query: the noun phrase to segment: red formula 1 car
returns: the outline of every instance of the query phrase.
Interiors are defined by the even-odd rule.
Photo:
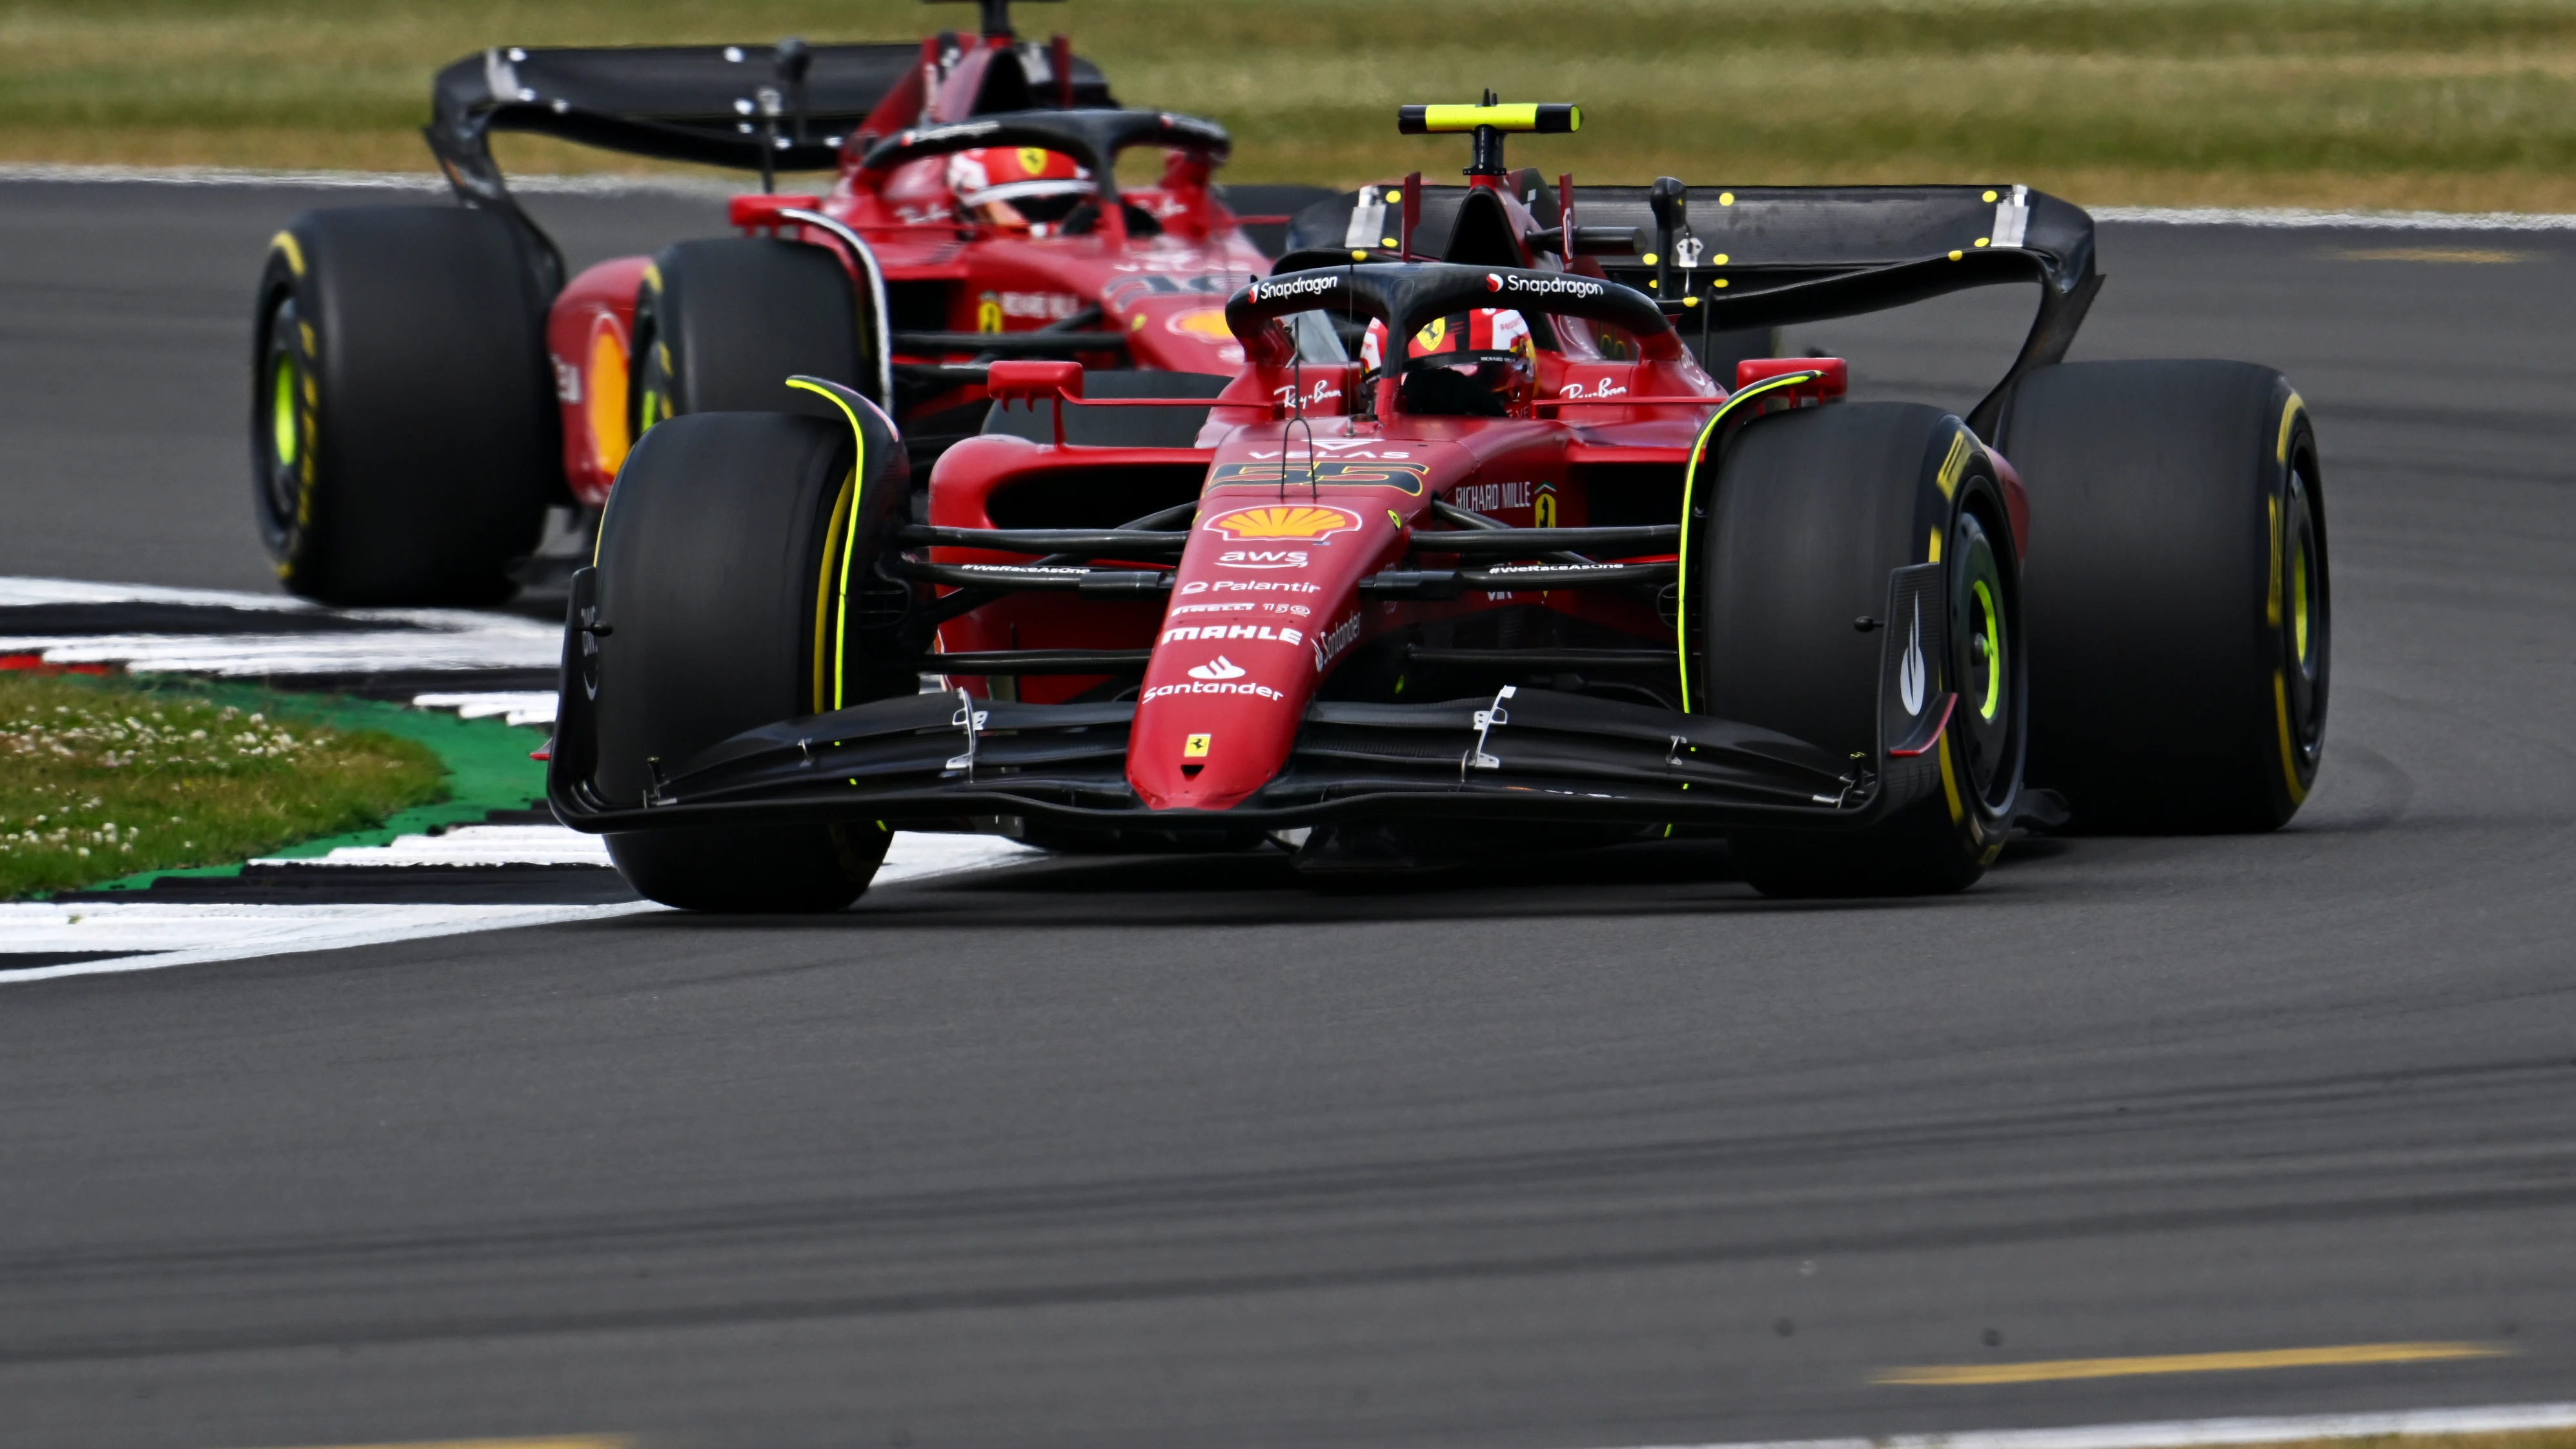
[[[595,513],[634,438],[662,418],[683,412],[785,407],[777,380],[800,372],[847,383],[901,422],[916,471],[973,430],[987,409],[979,369],[993,357],[1075,359],[1131,387],[1210,398],[1242,364],[1220,304],[1270,263],[1247,224],[1247,214],[1285,211],[1331,194],[1311,187],[1250,188],[1230,197],[1211,184],[1230,142],[1221,128],[1182,115],[1118,109],[1095,69],[1052,44],[1021,43],[1010,32],[1007,0],[985,0],[985,34],[915,45],[495,51],[450,66],[439,78],[428,137],[462,204],[455,210],[394,206],[308,212],[275,238],[259,290],[251,429],[257,518],[287,587],[335,603],[487,602],[510,593],[551,506]],[[763,191],[735,198],[736,235],[615,259],[570,277],[553,242],[520,207],[494,164],[488,137],[496,129],[550,134],[619,150],[761,171]],[[774,170],[838,166],[830,195],[775,195]],[[1121,189],[1113,176],[1119,154],[1146,147],[1166,154],[1153,185]],[[1248,217],[1274,238],[1286,217]]]
[[[992,362],[987,387],[1006,403],[932,470],[927,521],[914,522],[898,428],[852,388],[798,378],[842,418],[709,414],[657,427],[628,460],[606,515],[596,567],[575,575],[550,802],[655,899],[714,910],[835,909],[862,891],[894,828],[1004,831],[1044,843],[1282,844],[1304,870],[1373,872],[1470,860],[1481,852],[1719,834],[1756,887],[1779,894],[1948,891],[1974,882],[2024,821],[2116,828],[2263,829],[2288,819],[2315,779],[2330,656],[2323,495],[2307,411],[2277,372],[2227,362],[2060,362],[2098,282],[2086,214],[2027,188],[1561,188],[1534,211],[1500,165],[1503,132],[1575,126],[1572,107],[1407,108],[1408,128],[1475,133],[1468,186],[1426,199],[1408,184],[1394,246],[1307,249],[1225,304],[1247,364],[1214,402],[1095,397],[1074,363]],[[1839,359],[1745,360],[1722,387],[1694,359],[1688,333],[1760,330],[2014,280],[2038,283],[2039,317],[2010,372],[1966,419],[1923,404],[1850,401]],[[1373,336],[1379,364],[1317,358],[1350,335]]]

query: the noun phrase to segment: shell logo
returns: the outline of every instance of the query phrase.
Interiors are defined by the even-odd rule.
[[[593,456],[600,471],[613,477],[633,444],[628,418],[629,378],[625,341],[604,317],[594,330],[586,377],[586,419],[591,436]]]
[[[1221,308],[1196,308],[1173,315],[1165,323],[1166,330],[1176,335],[1196,337],[1210,342],[1231,343],[1234,337]]]
[[[1204,527],[1236,541],[1296,540],[1316,541],[1360,527],[1359,517],[1339,508],[1315,505],[1271,505],[1236,510],[1214,517]]]

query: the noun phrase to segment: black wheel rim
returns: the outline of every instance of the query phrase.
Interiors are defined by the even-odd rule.
[[[1995,543],[1979,513],[1963,509],[1953,526],[1951,541],[1951,677],[1958,700],[1952,712],[1950,731],[1970,789],[1990,811],[2002,807],[2016,782],[2021,714],[2014,651],[2019,646],[2017,602]]]
[[[629,426],[630,447],[639,442],[650,428],[675,413],[666,347],[651,328],[649,320],[638,325],[637,343],[630,370],[632,381]]]
[[[316,385],[305,366],[298,342],[299,316],[291,293],[281,293],[267,318],[259,378],[253,402],[252,434],[259,498],[273,537],[283,538],[297,526],[306,479],[317,462],[312,456],[311,421]]]

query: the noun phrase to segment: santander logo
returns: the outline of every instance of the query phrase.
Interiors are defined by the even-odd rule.
[[[1222,654],[1205,664],[1193,667],[1186,672],[1193,678],[1212,682],[1239,679],[1248,672],[1243,668],[1234,664]]]

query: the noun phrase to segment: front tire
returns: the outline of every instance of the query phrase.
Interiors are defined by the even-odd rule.
[[[2032,779],[2065,794],[2079,830],[2177,832],[2262,831],[2287,823],[2310,792],[2321,757],[2330,679],[2331,612],[2323,489],[2313,428],[2303,404],[2280,373],[2249,363],[2178,360],[2066,364],[2034,371],[2017,386],[2005,418],[2002,448],[2028,486],[2035,539],[2027,586],[2033,603]]]
[[[712,413],[673,419],[641,438],[610,493],[593,580],[598,614],[612,625],[567,687],[589,692],[597,742],[592,787],[610,805],[641,805],[662,774],[742,730],[913,689],[910,672],[868,666],[877,647],[841,594],[866,584],[865,568],[841,569],[844,552],[866,561],[890,526],[905,485],[900,445],[882,415],[859,403],[869,466],[854,469],[853,424],[778,414]],[[882,824],[861,821],[730,827],[685,827],[613,833],[606,837],[612,860],[640,892],[667,905],[712,912],[819,912],[844,908],[865,889],[891,838]]]
[[[662,250],[639,284],[630,359],[630,436],[638,437],[666,418],[691,413],[725,411],[793,412],[837,422],[840,416],[827,403],[785,387],[788,376],[822,377],[866,391],[874,374],[866,372],[863,338],[874,336],[861,314],[858,291],[834,254],[819,246],[775,239],[738,237],[682,242]]]
[[[1895,569],[1938,564],[1941,647],[1921,664],[1918,718],[1946,693],[1958,696],[1934,752],[1941,786],[1862,831],[1763,829],[1735,832],[1730,843],[1748,881],[1773,896],[1928,894],[1957,891],[1975,882],[1999,854],[2019,807],[2026,732],[2026,668],[2018,551],[1991,458],[1958,418],[1912,403],[1845,403],[1756,418],[1728,445],[1705,516],[1688,521],[1694,541],[1686,601],[1702,681],[1692,709],[1784,732],[1861,766],[1877,759],[1883,714],[1881,691],[1888,631],[1920,630],[1915,620],[1885,618]]]
[[[507,221],[485,212],[435,207],[365,207],[305,213],[273,240],[258,293],[250,428],[256,518],[282,584],[294,594],[338,605],[486,605],[514,592],[508,568],[535,548],[547,506],[561,493],[556,414],[542,332],[547,303]]]

